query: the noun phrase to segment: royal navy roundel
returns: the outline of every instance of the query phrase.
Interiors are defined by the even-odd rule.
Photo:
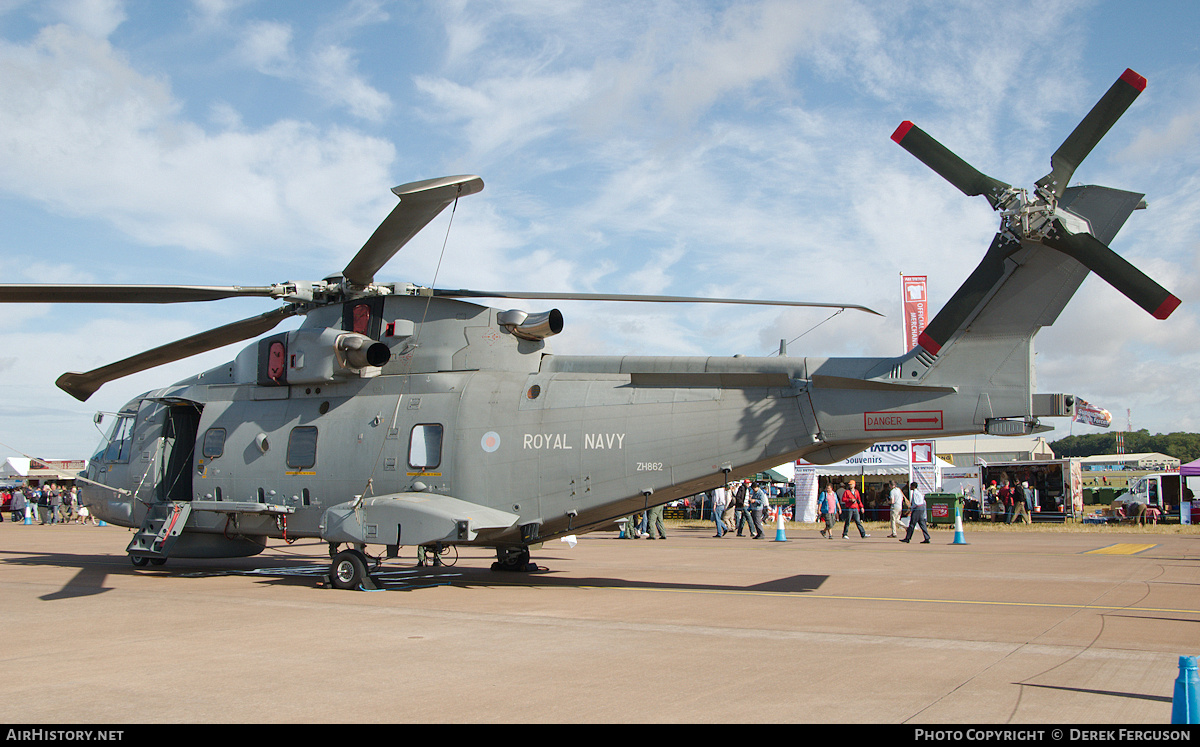
[[[494,452],[499,448],[500,442],[500,438],[499,434],[493,431],[486,432],[481,440],[481,446],[484,451],[490,453]]]

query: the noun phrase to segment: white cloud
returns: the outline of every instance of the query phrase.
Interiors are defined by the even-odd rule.
[[[311,78],[314,86],[326,99],[344,106],[355,116],[374,122],[383,121],[391,107],[391,100],[387,95],[369,85],[356,73],[351,53],[345,47],[328,46],[318,50],[312,55],[311,68]]]
[[[562,115],[587,97],[590,76],[586,72],[574,70],[556,74],[498,78],[491,78],[470,88],[442,78],[418,76],[415,82],[418,89],[426,94],[440,110],[434,119],[465,123],[465,132],[475,159],[493,159],[513,152],[555,131],[562,123]]]
[[[307,51],[297,51],[296,35],[292,24],[276,21],[251,21],[241,30],[237,45],[237,55],[257,71],[265,75],[300,84],[331,106],[343,108],[356,117],[371,122],[382,122],[393,107],[390,97],[368,83],[358,71],[353,52],[343,44],[332,42],[313,43]],[[371,6],[364,6],[359,13],[344,17],[325,29],[322,36],[332,38],[343,36],[359,26],[386,20],[387,16]]]
[[[320,129],[297,121],[281,121],[249,132],[241,127],[210,133],[180,116],[180,108],[166,81],[139,74],[108,44],[61,26],[47,27],[29,45],[0,44],[0,93],[9,104],[0,111],[0,177],[6,190],[35,199],[59,213],[104,219],[142,242],[229,254],[251,246],[304,248],[361,241],[364,225],[385,213],[394,145],[341,128]]]
[[[238,55],[259,72],[269,75],[280,75],[292,68],[295,63],[291,47],[293,39],[293,30],[289,24],[279,22],[261,21],[248,24],[238,44]]]
[[[82,32],[97,38],[106,38],[122,24],[127,18],[122,0],[53,0],[49,7],[66,23]]]

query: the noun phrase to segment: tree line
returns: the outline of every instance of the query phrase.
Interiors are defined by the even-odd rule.
[[[1186,463],[1200,458],[1200,434],[1195,433],[1179,432],[1167,434],[1150,434],[1145,428],[1135,432],[1124,432],[1124,453],[1140,453],[1157,452],[1180,459],[1181,463]],[[1116,453],[1116,433],[1099,433],[1086,435],[1070,436],[1054,441],[1049,444],[1057,457],[1080,457]]]

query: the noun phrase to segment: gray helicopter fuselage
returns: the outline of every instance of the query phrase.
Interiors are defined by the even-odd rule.
[[[975,397],[965,406],[957,390],[860,381],[874,369],[890,368],[886,359],[597,356],[552,356],[543,340],[520,339],[498,320],[503,311],[455,300],[394,295],[371,299],[370,320],[359,319],[360,330],[388,347],[390,355],[382,367],[346,368],[333,343],[354,321],[348,310],[328,306],[310,313],[300,329],[266,338],[247,347],[233,362],[133,400],[122,412],[127,423],[92,461],[88,478],[129,492],[126,496],[98,486],[85,488],[85,497],[103,520],[138,527],[155,501],[190,501],[210,509],[193,513],[188,530],[218,536],[323,537],[326,510],[366,496],[410,494],[451,497],[514,515],[511,525],[471,539],[490,545],[520,545],[558,535],[613,527],[616,519],[649,506],[668,502],[803,456],[825,462],[862,450],[875,439],[974,431]],[[274,340],[286,347],[287,361],[270,362]],[[255,512],[255,506],[283,507],[278,511]]]

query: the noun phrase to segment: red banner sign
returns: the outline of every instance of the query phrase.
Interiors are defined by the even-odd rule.
[[[903,307],[905,330],[905,352],[911,350],[918,345],[918,338],[926,327],[928,306],[927,295],[927,276],[902,276]]]

